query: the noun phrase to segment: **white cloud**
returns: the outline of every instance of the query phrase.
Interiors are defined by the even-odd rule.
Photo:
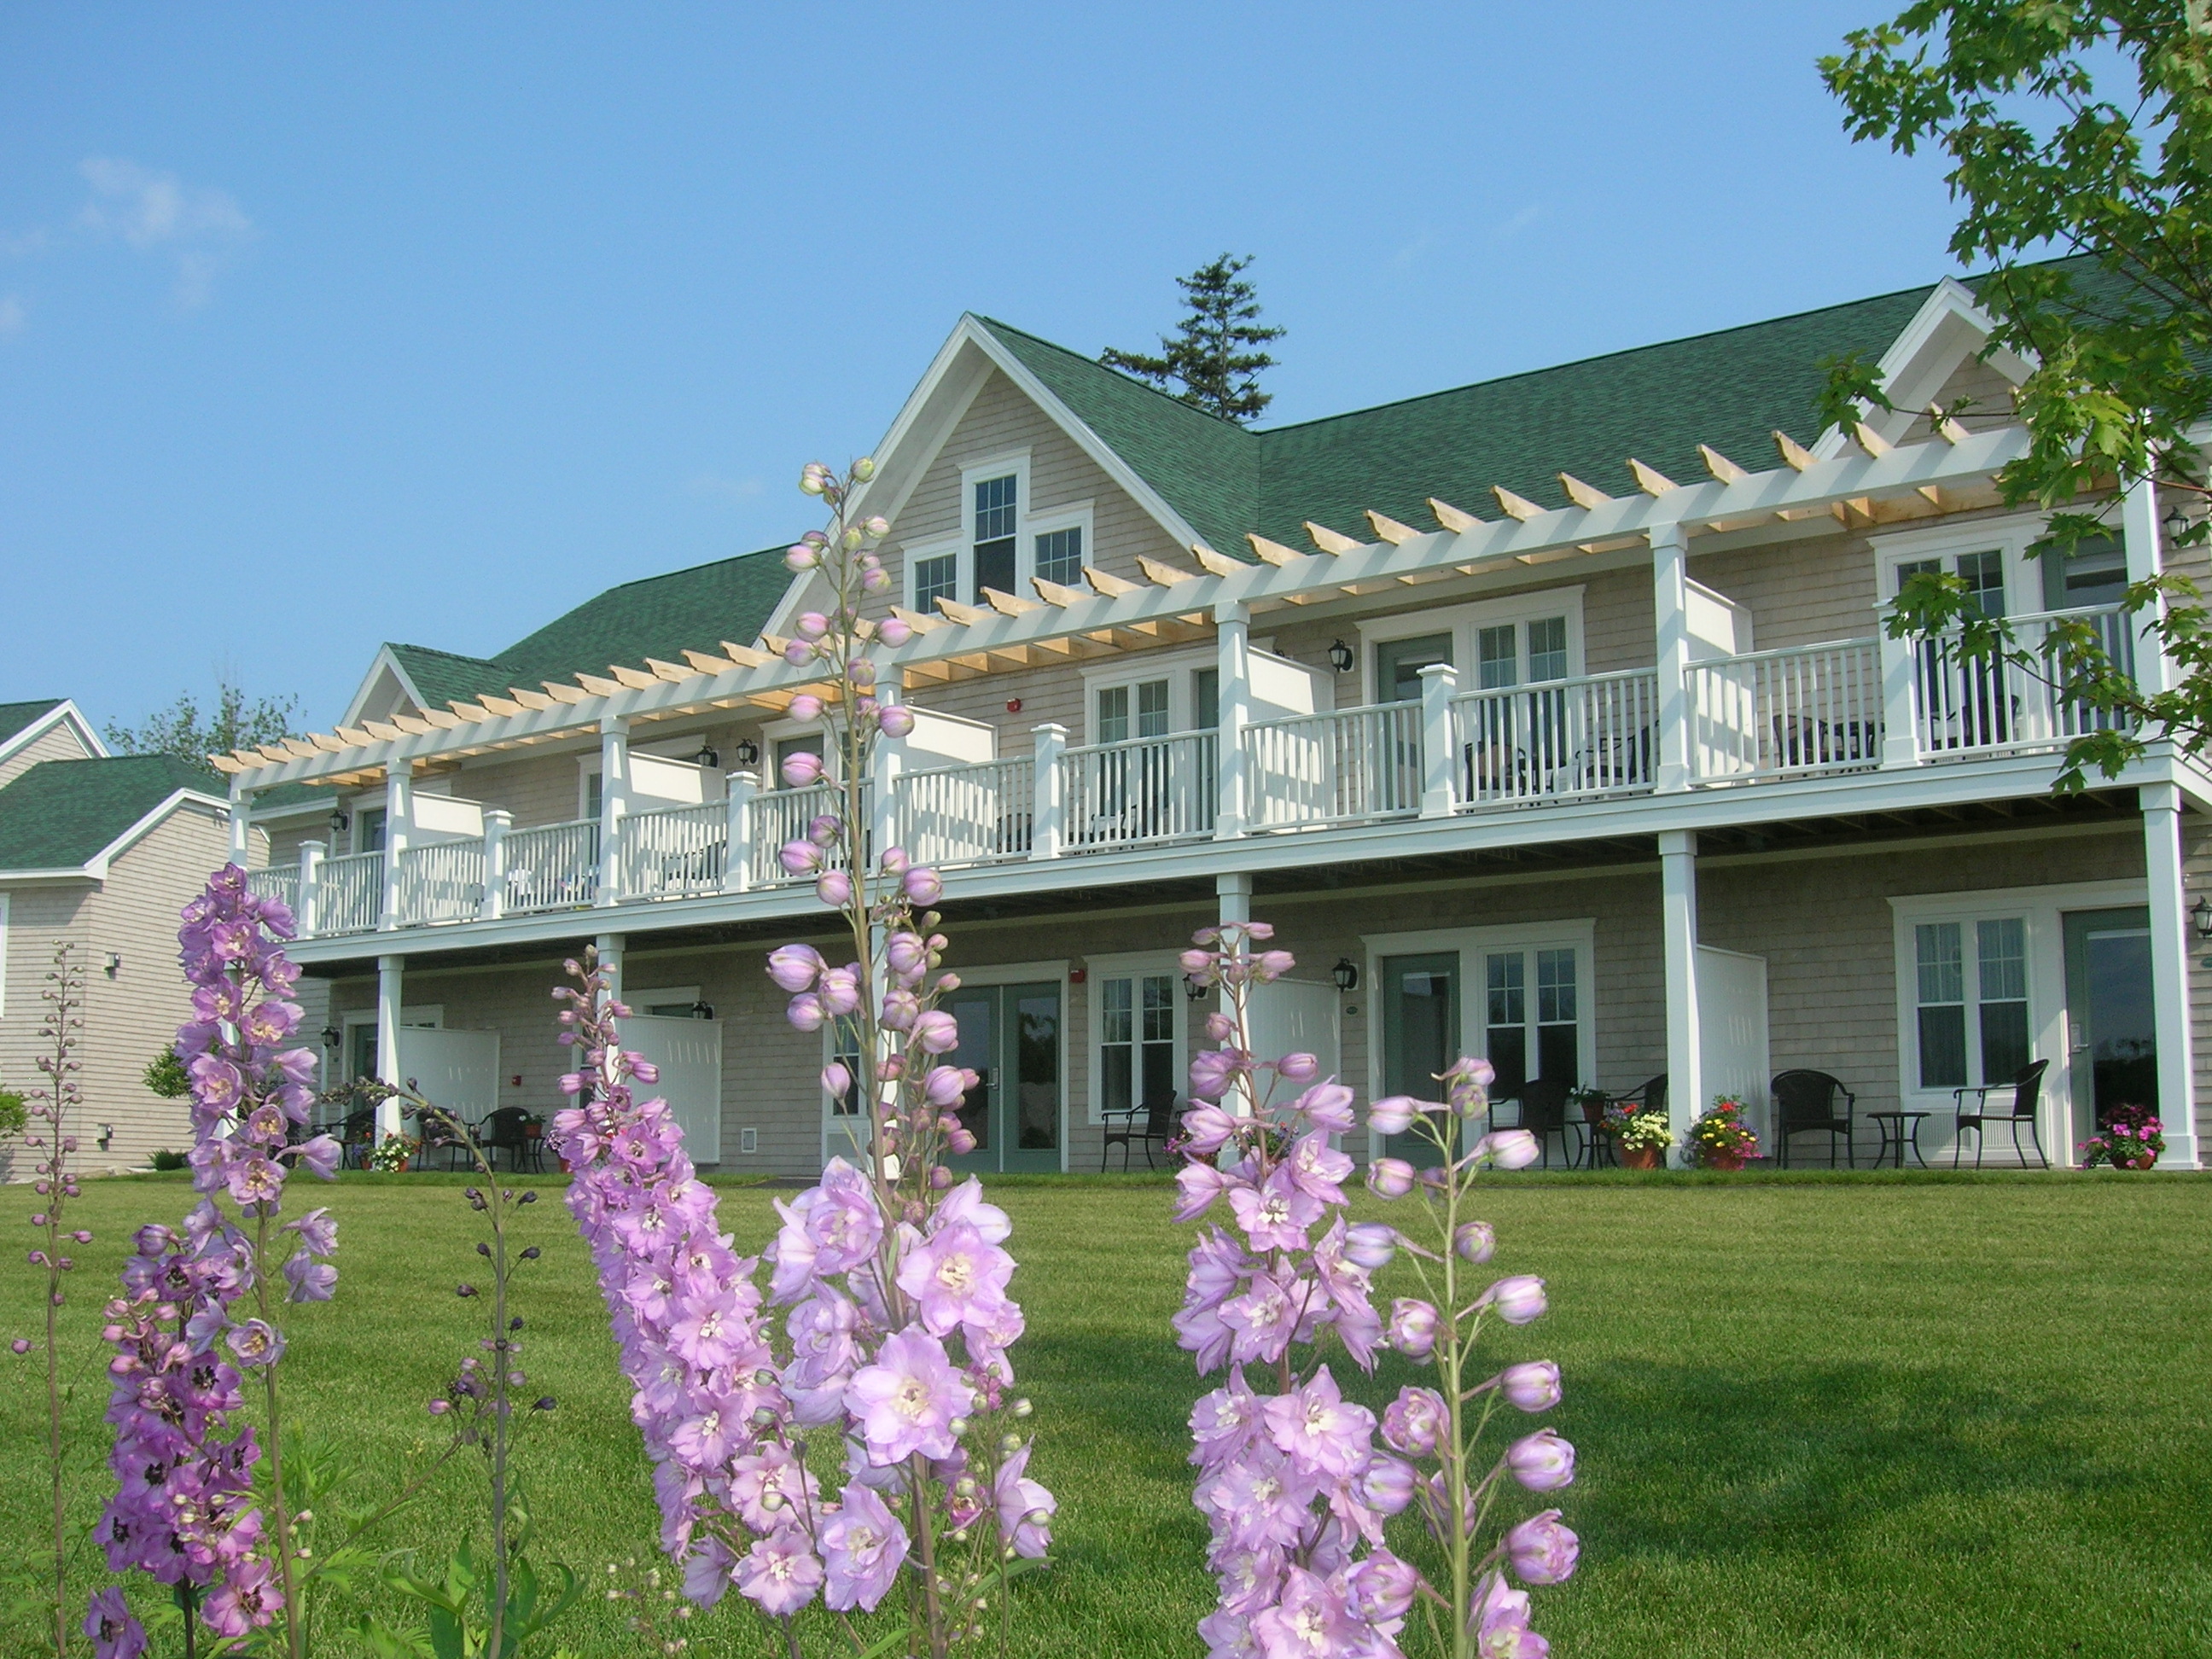
[[[758,478],[732,480],[710,473],[700,473],[690,481],[688,488],[692,494],[719,498],[732,501],[739,501],[757,496],[762,493],[763,485]]]
[[[1493,229],[1493,236],[1499,240],[1510,240],[1540,217],[1542,212],[1540,204],[1532,204],[1523,207]]]
[[[254,233],[254,226],[233,197],[218,189],[186,185],[173,173],[153,171],[128,160],[95,157],[82,161],[79,170],[94,192],[77,215],[78,228],[100,237],[118,237],[135,250],[174,259],[178,275],[176,301],[187,308],[203,304],[210,297],[213,280]]]
[[[26,309],[19,296],[13,294],[0,295],[0,335],[13,334],[22,326],[26,318]]]

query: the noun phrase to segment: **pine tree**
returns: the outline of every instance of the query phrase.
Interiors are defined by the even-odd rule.
[[[1107,348],[1100,356],[1100,362],[1147,380],[1186,403],[1224,419],[1244,423],[1257,416],[1272,399],[1257,387],[1257,374],[1276,361],[1261,348],[1285,333],[1284,327],[1256,324],[1261,312],[1253,284],[1239,277],[1254,257],[1233,258],[1225,252],[1188,276],[1176,278],[1188,311],[1174,337],[1162,337],[1159,356]]]

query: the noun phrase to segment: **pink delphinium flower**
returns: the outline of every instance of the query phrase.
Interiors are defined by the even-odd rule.
[[[833,1610],[872,1612],[890,1589],[909,1544],[908,1532],[874,1491],[856,1482],[847,1487],[839,1508],[826,1517],[819,1531],[826,1571],[825,1604]]]
[[[899,1462],[917,1454],[933,1458],[951,1457],[957,1443],[950,1425],[973,1408],[973,1392],[960,1378],[938,1339],[918,1328],[910,1328],[887,1338],[878,1352],[877,1363],[857,1372],[848,1387],[848,1398],[867,1444],[871,1461],[881,1466]]]

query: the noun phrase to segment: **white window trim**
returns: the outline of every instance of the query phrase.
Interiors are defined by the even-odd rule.
[[[1899,1104],[1903,1109],[1930,1112],[1922,1144],[1930,1151],[1948,1146],[1954,1133],[1952,1089],[1921,1089],[1917,1085],[1917,957],[1915,928],[1924,923],[2023,918],[2027,937],[2030,1056],[2050,1059],[2039,1104],[2038,1130],[2054,1164],[2072,1164],[2073,1079],[2067,1028],[2063,915],[2069,912],[2148,905],[2148,883],[2138,878],[2110,881],[1890,897],[1893,920]]]
[[[960,521],[960,585],[956,599],[963,604],[975,604],[974,553],[975,539],[975,488],[977,483],[1011,474],[1015,477],[1015,597],[1026,597],[1034,556],[1029,538],[1029,522],[1031,505],[1030,450],[1024,447],[963,465],[961,472]]]
[[[1992,550],[2002,552],[2006,615],[2014,618],[2044,612],[2041,561],[2028,556],[2027,549],[2048,534],[2048,516],[2039,513],[1869,538],[1876,553],[1878,585],[1875,604],[1877,613],[1886,613],[1897,592],[1899,565]]]
[[[1193,676],[1200,671],[1218,668],[1218,653],[1211,646],[1121,659],[1081,671],[1083,690],[1082,744],[1096,744],[1097,699],[1099,691],[1165,678],[1169,684],[1169,722],[1170,734],[1192,731],[1194,711]]]
[[[1384,1091],[1383,1015],[1377,1000],[1382,993],[1379,963],[1389,957],[1456,952],[1461,964],[1461,1024],[1459,1054],[1470,1056],[1486,1055],[1486,1017],[1480,1000],[1487,986],[1477,986],[1469,965],[1487,951],[1571,947],[1577,953],[1577,1068],[1585,1085],[1595,1078],[1599,1008],[1595,978],[1595,918],[1360,936],[1364,952],[1362,988],[1367,1010],[1369,1098],[1376,1098]],[[1370,1157],[1382,1153],[1382,1138],[1370,1132]],[[1533,983],[1526,988],[1533,999],[1536,990]]]
[[[919,562],[951,555],[956,559],[954,600],[963,603],[962,596],[972,590],[972,552],[970,544],[958,538],[939,538],[929,541],[903,545],[902,555],[905,574],[904,587],[906,606],[910,610],[925,611],[918,599],[916,571]]]
[[[1085,500],[1024,517],[1021,525],[1022,541],[1018,551],[1018,565],[1026,561],[1021,580],[1025,589],[1036,574],[1036,541],[1045,535],[1072,528],[1082,531],[1085,567],[1095,564],[1094,502]]]
[[[996,964],[960,969],[959,976],[963,988],[1024,983],[1055,982],[1059,987],[1061,1013],[1059,1060],[1061,1093],[1060,1121],[1060,1171],[1065,1174],[1070,1167],[1071,1019],[1070,961],[1064,959]],[[824,1164],[831,1156],[851,1158],[865,1150],[854,1146],[850,1137],[840,1127],[830,1095],[817,1087],[821,1158]],[[832,1027],[825,1023],[819,1039],[821,1066],[825,1066],[836,1058]]]
[[[0,1018],[5,1018],[8,954],[10,941],[10,893],[0,890]]]
[[[1374,703],[1379,687],[1375,682],[1374,647],[1443,632],[1453,641],[1453,659],[1460,691],[1477,689],[1476,638],[1480,629],[1563,614],[1567,618],[1568,679],[1581,678],[1585,672],[1583,615],[1584,586],[1577,585],[1514,594],[1502,599],[1424,611],[1397,613],[1354,623],[1359,641],[1359,665],[1368,703]]]
[[[1191,1046],[1192,1008],[1214,1006],[1210,996],[1203,1005],[1194,1005],[1184,991],[1178,951],[1167,951],[1091,957],[1086,959],[1086,1012],[1088,1123],[1095,1127],[1104,1123],[1103,1103],[1103,1066],[1098,1059],[1103,1044],[1104,982],[1110,979],[1133,979],[1164,974],[1175,981],[1173,1032],[1173,1075],[1178,1079],[1177,1094],[1184,1093]]]

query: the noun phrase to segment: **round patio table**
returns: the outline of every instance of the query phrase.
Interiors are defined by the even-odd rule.
[[[1867,1117],[1875,1122],[1882,1139],[1874,1163],[1878,1169],[1887,1158],[1899,1169],[1905,1167],[1905,1152],[1909,1146],[1916,1162],[1923,1169],[1927,1167],[1917,1142],[1919,1122],[1932,1115],[1926,1111],[1889,1110],[1868,1112]]]

